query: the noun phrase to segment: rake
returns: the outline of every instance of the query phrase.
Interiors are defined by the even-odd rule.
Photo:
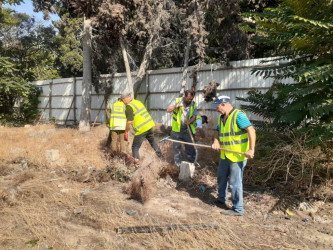
[[[160,142],[169,141],[178,143],[183,144],[195,146],[207,148],[211,148],[212,150],[212,146],[207,145],[203,144],[192,143],[176,140],[170,138],[170,136],[167,137],[162,139],[161,138]],[[236,153],[238,154],[245,155],[245,153],[243,152],[236,151],[234,150],[222,148],[220,148],[220,150],[228,152]]]

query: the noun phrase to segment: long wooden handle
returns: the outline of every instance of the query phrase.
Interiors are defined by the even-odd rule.
[[[190,145],[195,146],[203,147],[207,148],[211,148],[212,150],[212,146],[201,144],[192,143],[180,141],[172,139],[168,139],[170,138],[166,139],[169,141],[176,142],[182,144]],[[243,152],[241,152],[229,149],[221,148],[219,149],[225,151],[229,152],[236,153],[244,155],[246,154]]]
[[[187,129],[189,134],[191,138],[191,140],[193,144],[195,151],[196,155],[195,153],[195,159],[194,163],[198,162],[197,161],[198,156],[198,152],[196,146],[192,133],[190,126],[190,125],[187,124]],[[182,113],[184,117],[184,122],[187,122],[187,114],[186,114],[184,109],[183,108]]]

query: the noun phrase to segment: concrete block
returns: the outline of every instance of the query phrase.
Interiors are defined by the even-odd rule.
[[[52,149],[50,150],[46,150],[45,153],[46,159],[51,162],[55,162],[55,161],[59,160],[59,150]]]
[[[180,166],[180,170],[178,178],[179,180],[186,181],[192,178],[194,174],[195,168],[195,167],[194,163],[186,162],[187,161],[182,161]]]

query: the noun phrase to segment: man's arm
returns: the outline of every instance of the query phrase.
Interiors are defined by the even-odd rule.
[[[185,122],[186,125],[190,125],[191,124],[195,121],[196,121],[196,117],[197,116],[193,115],[190,120],[186,121]]]
[[[212,145],[212,149],[219,151],[220,149],[219,137],[219,133],[217,130],[214,134],[214,140]]]
[[[125,130],[125,134],[129,133],[127,132],[129,131],[134,119],[134,116],[132,108],[128,105],[127,104],[125,112],[127,121]]]
[[[256,134],[255,130],[253,126],[250,126],[244,129],[248,132],[249,144],[249,149],[246,153],[245,151],[245,156],[250,159],[254,158],[255,149],[256,139]]]
[[[184,105],[182,103],[178,104],[176,104],[172,103],[169,107],[168,105],[167,112],[169,113],[173,112],[175,109],[180,108]]]
[[[189,125],[196,121],[196,118],[198,114],[197,107],[195,107],[193,111],[193,114],[191,118],[187,121],[186,122],[186,118],[184,123],[187,125]],[[187,113],[186,115],[184,111],[185,118],[186,116],[187,118]]]
[[[125,132],[125,133],[129,133],[127,132],[129,131],[133,121],[127,121]]]

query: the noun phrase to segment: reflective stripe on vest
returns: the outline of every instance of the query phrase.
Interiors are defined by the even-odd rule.
[[[172,127],[172,131],[176,132],[180,132],[181,124],[182,108],[176,108],[173,112]],[[189,119],[193,116],[194,109],[196,108],[196,104],[193,100],[191,103]],[[194,134],[196,133],[195,128],[195,123],[191,123],[190,126],[192,133]],[[182,102],[183,102],[183,98],[175,98],[176,104],[177,105]]]
[[[137,100],[133,99],[128,105],[133,109],[134,119],[132,125],[136,135],[142,134],[150,129],[155,126],[155,124],[150,115],[146,109],[143,103]]]
[[[237,116],[240,111],[241,110],[235,109],[228,117],[225,124],[223,124],[222,117],[220,115],[219,122],[220,129],[219,134],[219,140],[222,148],[229,149],[242,152],[246,152],[249,148],[248,134],[246,130],[240,129],[237,124]],[[224,160],[226,156],[231,162],[239,162],[243,161],[247,159],[244,155],[228,152],[221,150],[220,158]]]
[[[125,112],[125,106],[123,102],[122,101],[118,101],[110,105],[110,113],[111,111],[110,118],[110,128],[117,127],[123,127],[125,131],[126,125],[126,121],[127,123]]]

